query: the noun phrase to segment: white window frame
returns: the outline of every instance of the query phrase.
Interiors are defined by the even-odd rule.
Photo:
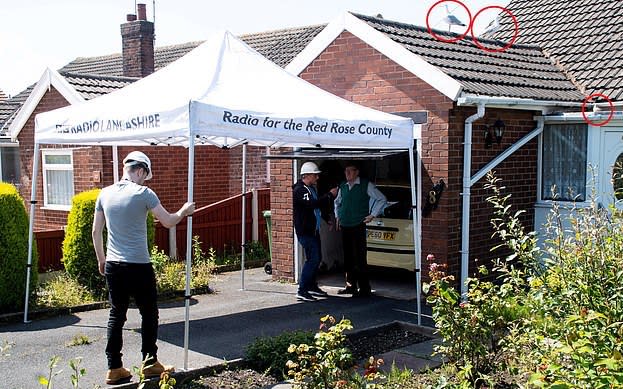
[[[43,177],[44,209],[48,209],[68,211],[71,209],[71,200],[75,193],[73,167],[73,150],[69,149],[50,149],[48,150],[42,150],[42,173]],[[56,204],[50,203],[48,199],[47,178],[47,171],[67,171],[71,172],[71,193],[68,205],[64,204]],[[69,155],[70,159],[70,164],[46,164],[46,156],[50,155]]]

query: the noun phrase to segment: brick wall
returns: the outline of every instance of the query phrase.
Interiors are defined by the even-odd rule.
[[[429,122],[423,126],[423,144],[424,188],[429,189],[440,177],[447,181],[448,173],[448,111],[452,108],[453,102],[403,68],[348,32],[344,32],[301,73],[300,77],[330,92],[346,99],[362,105],[387,112],[404,112],[420,110],[429,110]],[[273,162],[272,169],[287,181],[282,181],[277,174],[273,174],[271,200],[273,208],[273,224],[289,228],[274,229],[273,242],[278,242],[279,251],[274,251],[273,268],[277,278],[282,278],[293,272],[293,240],[291,202],[292,169],[289,161]],[[423,252],[435,252],[439,259],[447,258],[446,244],[448,212],[444,206],[440,206],[432,218],[423,220]],[[279,266],[284,266],[283,273]],[[448,199],[442,199],[442,204]]]
[[[294,280],[294,248],[293,244],[294,234],[291,187],[293,179],[292,161],[288,160],[276,160],[271,162],[271,207],[272,229],[272,260],[273,278],[277,279]]]
[[[472,176],[499,154],[536,127],[536,123],[532,119],[536,112],[531,111],[506,110],[486,108],[484,117],[474,122],[472,137]],[[523,225],[528,231],[532,230],[534,222],[534,205],[536,201],[537,184],[537,153],[538,141],[534,139],[517,151],[494,169],[495,175],[503,181],[499,184],[506,187],[505,194],[512,194],[511,201],[514,210],[526,210],[521,218]],[[450,136],[453,146],[449,157],[450,173],[448,183],[450,203],[445,202],[451,214],[448,239],[449,264],[453,274],[460,274],[460,265],[462,202],[460,194],[462,190],[464,120],[476,112],[476,108],[460,107],[451,112]],[[486,176],[474,184],[471,189],[470,214],[470,263],[469,276],[475,275],[478,264],[490,265],[491,259],[505,256],[508,251],[497,251],[492,253],[489,249],[500,243],[498,239],[492,239],[493,228],[490,221],[493,215],[493,208],[485,199],[493,194],[483,187],[487,182]],[[490,149],[485,148],[484,135],[486,124],[491,125],[500,117],[507,126],[500,146],[495,141]]]
[[[196,146],[195,150],[194,181],[194,199],[198,207],[204,206],[241,192],[241,147],[225,150],[210,146]],[[118,148],[118,156],[120,166],[124,157],[132,150],[141,150],[149,156],[152,163],[153,178],[147,183],[158,195],[164,207],[171,212],[176,211],[187,199],[188,167],[188,149],[181,147],[158,146],[136,147],[123,146]],[[40,145],[40,149],[64,148],[71,147],[73,151],[74,165],[74,189],[76,193],[95,188],[100,188],[111,184],[113,180],[112,147]],[[36,114],[65,106],[67,102],[53,86],[44,96],[19,135],[21,168],[21,193],[28,204],[30,197],[34,142],[34,118]],[[35,230],[58,229],[66,225],[67,211],[43,209],[43,200],[42,173],[40,165],[37,181],[37,208],[35,223]],[[266,164],[262,157],[265,148],[249,147],[247,154],[247,188],[265,188]],[[119,165],[119,177],[123,175]]]
[[[456,108],[451,100],[350,33],[344,32],[301,73],[300,77],[334,94],[359,104],[386,112],[428,111],[429,119],[422,129],[423,193],[427,193],[441,178],[448,184],[435,211],[422,220],[422,261],[428,253],[434,253],[438,262],[447,263],[451,272],[459,279],[460,265],[464,120],[475,112],[475,108]],[[273,211],[273,273],[276,278],[293,279],[294,264],[291,192],[292,170],[290,161],[272,162],[271,204]],[[529,212],[523,217],[529,227],[531,222],[536,191],[536,141],[533,141],[496,169],[505,186],[518,193],[513,195],[513,202]],[[486,118],[496,114],[506,122],[506,133],[501,146],[494,145],[491,149],[484,149],[483,122],[477,122],[474,126],[473,144],[474,172],[519,138],[536,126],[532,119],[534,112],[508,111],[487,109]],[[471,258],[487,259],[491,257],[488,249],[492,246],[490,220],[492,209],[484,200],[489,194],[484,192],[482,180],[472,188]],[[423,277],[427,279],[427,264],[423,261]]]

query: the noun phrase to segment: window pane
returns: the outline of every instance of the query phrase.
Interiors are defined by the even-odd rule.
[[[586,197],[586,170],[587,148],[587,124],[553,124],[545,126],[543,134],[543,151],[542,182],[541,195],[542,199],[565,201],[584,201]]]
[[[19,157],[19,147],[2,147],[0,150],[0,166],[2,167],[2,171],[0,173],[0,179],[5,182],[14,183],[12,184],[18,185],[20,180]]]
[[[47,170],[46,173],[47,205],[71,205],[71,199],[73,196],[73,171],[69,170]]]
[[[71,156],[69,155],[65,155],[47,154],[49,155],[45,155],[45,163],[48,164],[70,164],[71,162]]]

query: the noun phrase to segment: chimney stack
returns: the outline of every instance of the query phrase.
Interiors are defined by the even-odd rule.
[[[123,76],[134,77],[144,77],[154,72],[154,23],[146,20],[146,8],[145,4],[137,4],[138,21],[136,15],[132,14],[128,14],[126,19],[127,23],[121,24],[122,46],[123,70]]]

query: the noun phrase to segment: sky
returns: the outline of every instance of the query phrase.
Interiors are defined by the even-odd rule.
[[[100,56],[121,52],[120,25],[125,22],[127,14],[133,14],[137,2],[147,4],[147,19],[155,22],[156,47],[204,40],[213,31],[226,29],[235,34],[252,33],[292,27],[327,23],[336,19],[342,12],[349,11],[373,16],[380,14],[386,19],[405,23],[427,26],[427,19],[432,28],[447,30],[449,26],[443,22],[447,5],[450,12],[466,24],[470,21],[466,8],[474,16],[486,6],[506,7],[511,0],[274,0],[48,0],[0,0],[0,90],[9,95],[15,95],[39,80],[46,68],[57,69],[78,57]],[[489,8],[480,13],[474,22],[474,32],[477,36],[501,9]],[[462,34],[467,27],[454,26],[451,31]]]

